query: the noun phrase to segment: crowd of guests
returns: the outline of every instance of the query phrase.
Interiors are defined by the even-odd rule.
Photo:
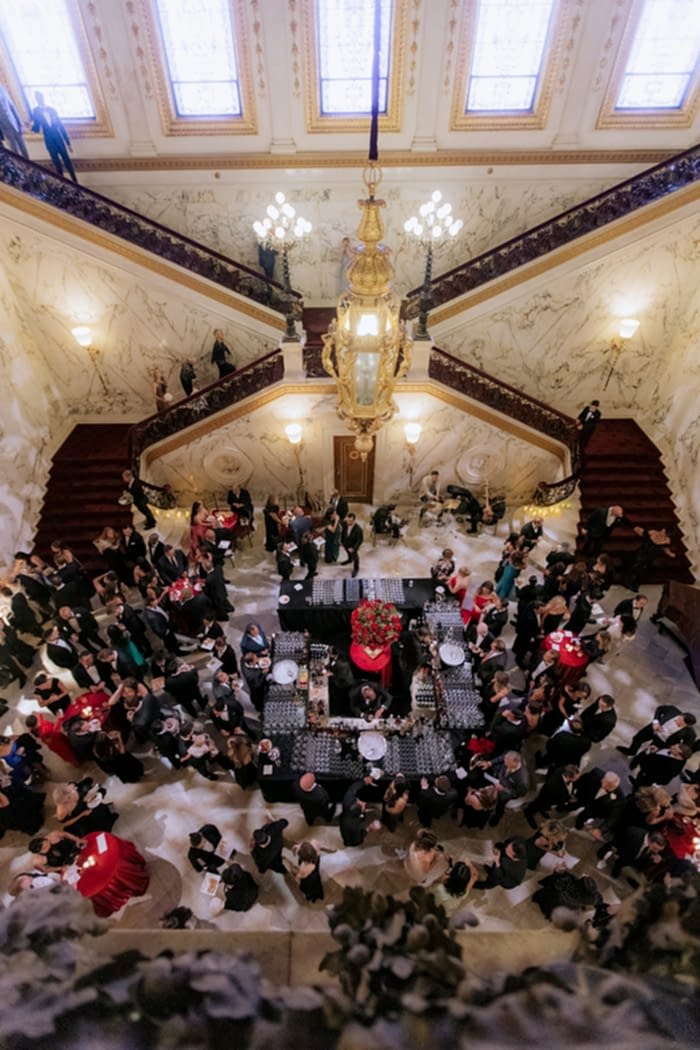
[[[571,832],[588,833],[611,877],[683,879],[697,834],[699,778],[691,759],[697,748],[694,714],[663,703],[622,751],[629,757],[629,791],[612,765],[585,765],[591,747],[605,742],[616,726],[616,702],[608,692],[594,697],[584,675],[592,662],[614,659],[616,648],[631,641],[648,602],[641,593],[621,601],[607,618],[591,616],[612,583],[612,564],[591,524],[581,554],[563,544],[545,556],[543,573],[527,573],[544,528],[537,517],[508,537],[492,578],[479,580],[444,547],[430,569],[437,592],[458,602],[484,722],[484,729],[465,735],[456,748],[457,768],[413,784],[399,772],[387,782],[373,772],[353,783],[336,803],[310,769],[298,777],[292,791],[307,824],[338,822],[338,847],[361,849],[368,837],[391,836],[412,820],[420,826],[402,860],[409,881],[430,884],[447,907],[458,907],[471,892],[514,889],[529,878],[547,854],[562,861]],[[261,765],[280,762],[275,742],[261,737],[261,721],[270,669],[270,641],[260,623],[247,623],[237,652],[222,627],[231,611],[224,566],[235,537],[200,503],[193,504],[187,551],[127,528],[105,529],[98,542],[107,570],[90,579],[66,543],[52,545],[52,564],[21,552],[1,592],[6,606],[0,655],[6,679],[27,687],[27,673],[40,649],[45,668],[34,675],[30,691],[38,710],[26,718],[24,732],[0,740],[0,828],[29,835],[30,864],[13,888],[19,891],[71,866],[88,832],[110,830],[120,817],[88,767],[131,784],[151,775],[153,758],[175,770],[190,768],[209,781],[234,778],[242,790],[256,791]],[[250,909],[262,893],[259,876],[270,871],[290,880],[309,903],[324,900],[320,844],[311,838],[285,843],[286,820],[270,820],[252,832],[248,857],[231,856],[217,827],[207,823],[191,834],[188,858],[195,872],[219,875],[226,909]],[[301,506],[285,517],[273,498],[264,507],[265,549],[274,554],[281,577],[292,544],[312,577],[318,562],[318,544],[306,550],[315,521]],[[363,533],[342,496],[335,492],[317,527],[325,539],[324,556],[331,563],[343,548],[356,576]],[[544,878],[534,898],[547,915],[564,900],[604,913],[594,877],[578,878],[562,867]],[[375,683],[356,681],[342,654],[336,654],[328,671],[358,717],[381,717],[392,708],[393,696]],[[436,639],[420,624],[397,641],[397,662],[409,678],[434,666]],[[47,830],[44,749],[51,750],[76,772],[53,790],[51,819],[61,830]],[[470,832],[504,826],[517,833],[498,836],[488,864],[469,854]],[[582,656],[573,673],[546,639],[568,631]],[[227,497],[231,510],[253,522],[253,505],[247,490],[234,486]],[[439,841],[464,828],[464,854],[453,858]],[[203,679],[189,652],[216,658],[216,669]],[[511,657],[502,633],[510,621],[515,630]],[[187,585],[176,601],[171,593],[185,578]]]

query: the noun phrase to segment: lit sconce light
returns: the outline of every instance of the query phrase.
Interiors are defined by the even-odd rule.
[[[100,355],[100,349],[93,344],[92,331],[90,327],[86,325],[79,325],[71,329],[72,334],[79,346],[86,350],[90,357],[105,395],[109,394],[106,383],[98,365],[98,359]]]
[[[408,471],[410,484],[413,486],[416,448],[416,445],[420,438],[422,431],[422,425],[416,422],[407,422],[404,426],[404,431],[409,461]]]
[[[300,423],[290,423],[286,425],[285,430],[286,435],[289,441],[293,445],[299,445],[302,439],[303,431],[302,427]]]
[[[620,356],[624,348],[624,344],[635,335],[639,328],[640,324],[639,320],[632,318],[625,318],[620,320],[618,331],[618,338],[614,339],[610,346],[611,361],[609,371],[603,389],[607,389],[611,378],[616,367]]]

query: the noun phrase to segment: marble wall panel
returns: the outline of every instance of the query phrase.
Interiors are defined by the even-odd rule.
[[[273,403],[166,454],[152,463],[149,471],[158,483],[168,482],[178,494],[178,503],[184,507],[196,497],[220,502],[232,480],[247,486],[259,508],[270,493],[291,504],[298,499],[298,486],[323,500],[333,488],[333,435],[347,433],[335,412],[334,398],[330,394],[307,397],[301,406],[298,398],[283,395]],[[421,477],[435,467],[440,470],[445,484],[456,483],[482,494],[488,481],[491,493],[504,492],[512,505],[528,500],[540,480],[554,481],[563,475],[559,458],[506,431],[467,414],[430,395],[405,395],[397,397],[400,412],[376,437],[374,504],[389,500],[405,505],[416,504]],[[417,444],[413,463],[413,482],[410,475],[411,461],[403,430],[406,420],[421,421],[426,431]],[[302,482],[294,448],[284,434],[285,423],[300,420],[305,430],[298,457],[304,475]]]
[[[224,178],[202,188],[179,174],[177,184],[169,184],[162,175],[149,175],[147,186],[136,176],[121,175],[118,185],[106,175],[87,177],[88,183],[134,210],[257,269],[257,246],[252,229],[253,221],[262,218],[280,187],[300,214],[313,223],[313,232],[308,241],[297,246],[290,255],[292,283],[310,305],[334,302],[342,289],[340,265],[343,237],[354,237],[360,215],[354,202],[364,194],[360,171],[338,175],[314,170],[279,173],[256,172],[254,181],[246,182],[246,174],[237,173],[235,186]],[[391,248],[396,272],[395,286],[402,294],[422,283],[425,258],[422,248],[409,242],[403,231],[403,224],[438,187],[466,225],[460,236],[435,254],[435,273],[443,272],[596,194],[618,180],[620,176],[552,172],[548,178],[524,179],[512,174],[485,176],[478,172],[460,176],[453,171],[437,171],[430,182],[425,175],[387,169],[378,196],[387,203],[383,213],[386,244]],[[199,180],[211,180],[211,173],[200,173]]]

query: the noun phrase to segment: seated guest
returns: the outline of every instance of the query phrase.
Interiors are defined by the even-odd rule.
[[[198,638],[201,648],[207,651],[212,651],[216,639],[224,637],[224,630],[217,621],[212,611],[206,614],[203,618]]]
[[[435,561],[431,567],[430,572],[431,577],[436,586],[446,587],[449,580],[455,571],[454,551],[450,548],[444,548],[441,553],[440,557]]]
[[[222,837],[218,828],[212,824],[205,824],[189,835],[190,846],[187,856],[190,863],[196,872],[206,871],[215,874],[226,860],[215,852],[221,841]]]
[[[233,484],[227,493],[227,502],[232,512],[235,512],[238,516],[240,522],[243,519],[250,523],[253,519],[253,513],[254,511],[252,499],[248,490],[239,484]]]
[[[115,690],[118,679],[116,652],[109,649],[103,649],[96,657],[88,652],[81,654],[78,664],[73,668],[71,672],[76,683],[80,688],[89,691],[96,690],[106,692],[110,694]]]
[[[380,506],[374,513],[372,517],[372,522],[375,534],[389,534],[395,539],[400,538],[402,528],[404,523],[394,512],[396,508],[396,504],[391,503]]]
[[[388,692],[376,683],[360,681],[349,690],[349,699],[350,707],[354,717],[369,719],[377,719],[385,717],[391,707],[392,697]]]
[[[237,863],[233,863],[222,872],[221,881],[224,892],[224,909],[240,912],[249,910],[256,902],[258,898],[258,886],[252,876]]]

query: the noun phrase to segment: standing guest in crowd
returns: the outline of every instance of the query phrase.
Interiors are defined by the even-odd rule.
[[[536,546],[543,534],[543,519],[540,517],[535,517],[521,528],[519,536],[522,542],[523,550],[529,551]]]
[[[324,518],[330,516],[330,512],[335,512],[338,516],[341,522],[344,520],[348,513],[349,507],[347,499],[335,488],[331,493],[329,499],[328,506],[325,513]]]
[[[496,595],[505,602],[510,600],[514,591],[516,578],[524,571],[527,562],[525,553],[521,551],[513,551],[503,569],[501,577],[496,586]]]
[[[67,131],[56,110],[52,107],[46,105],[43,93],[39,91],[34,91],[36,106],[32,111],[32,132],[42,132],[45,145],[55,168],[59,175],[64,176],[64,168],[72,180],[77,183],[77,177],[68,151],[72,149],[72,144]]]
[[[23,123],[12,98],[4,85],[0,85],[0,140],[7,139],[10,150],[21,155],[26,159],[30,159],[23,136]]]
[[[222,759],[220,765],[232,768],[237,785],[244,790],[248,790],[256,786],[258,779],[258,767],[255,760],[255,749],[251,739],[242,728],[238,726],[226,740],[226,755]]]
[[[226,499],[231,511],[238,515],[239,520],[244,519],[251,523],[253,520],[254,509],[252,499],[249,490],[238,483],[233,483],[228,491]]]
[[[349,699],[350,707],[354,717],[371,720],[386,717],[392,705],[392,696],[375,682],[360,681],[349,689]]]
[[[263,508],[263,517],[265,529],[265,549],[269,552],[274,552],[278,549],[278,545],[285,535],[285,529],[280,512],[279,500],[275,496],[269,495]]]
[[[419,499],[422,505],[419,515],[419,521],[422,522],[426,511],[438,510],[437,517],[438,524],[442,524],[442,517],[444,510],[442,506],[444,500],[441,494],[441,489],[439,472],[437,469],[433,469],[421,479],[419,491]]]
[[[70,703],[71,698],[64,685],[58,678],[48,675],[44,672],[40,672],[34,677],[33,688],[33,697],[42,709],[47,708],[54,715],[62,715]]]
[[[433,883],[445,874],[448,866],[448,861],[445,855],[444,848],[440,845],[437,837],[430,829],[420,828],[411,843],[404,859],[404,868],[410,879],[414,882],[426,885]]]
[[[355,513],[350,512],[346,516],[343,522],[342,544],[347,556],[345,561],[341,562],[342,565],[353,564],[352,575],[355,578],[359,572],[359,551],[364,539],[363,530],[357,522]]]
[[[588,824],[593,837],[599,840],[612,838],[622,818],[625,805],[625,796],[621,789],[619,775],[612,771],[605,771],[598,767],[594,767],[577,778],[573,793],[577,804],[581,807],[576,814],[575,827],[581,829]]]
[[[232,863],[221,873],[221,881],[224,893],[224,909],[240,912],[247,911],[254,905],[258,898],[258,886],[252,876],[237,863]]]
[[[292,848],[295,853],[298,866],[294,876],[302,895],[311,903],[324,899],[324,892],[320,875],[320,848],[315,841],[306,841]]]
[[[289,526],[295,542],[298,547],[301,545],[304,535],[312,530],[312,521],[310,516],[306,514],[303,508],[298,505],[294,507]]]
[[[66,669],[74,668],[78,664],[80,653],[72,642],[61,636],[58,626],[54,626],[45,630],[44,637],[46,644],[46,654],[48,659],[57,666]]]
[[[299,553],[300,563],[306,566],[307,572],[304,579],[308,580],[316,576],[318,567],[319,556],[318,551],[311,532],[308,531],[303,534],[301,542],[299,545]]]
[[[342,521],[338,513],[334,509],[329,508],[324,519],[324,560],[329,564],[338,562],[342,529]]]
[[[696,738],[696,733],[694,727],[696,723],[696,716],[690,712],[681,712],[680,709],[670,704],[658,705],[655,711],[653,720],[641,728],[634,736],[629,747],[618,746],[617,750],[623,754],[635,756],[643,746],[651,744],[658,749],[665,746],[683,743],[694,749]]]
[[[607,737],[615,728],[617,721],[614,698],[608,694],[600,694],[595,701],[580,712],[580,717],[585,735],[594,743],[599,743]]]
[[[577,765],[571,764],[550,770],[537,796],[525,807],[524,815],[531,827],[536,828],[535,816],[540,813],[548,818],[550,810],[565,811],[575,808],[575,785],[581,774]]]
[[[625,584],[629,590],[637,591],[642,580],[651,568],[656,558],[660,553],[671,559],[676,559],[676,553],[671,548],[672,538],[670,529],[664,527],[654,529],[638,528],[634,530],[641,538],[641,545],[630,555],[629,564],[625,578]]]
[[[141,780],[144,774],[144,767],[142,762],[126,748],[121,735],[116,729],[108,731],[100,731],[96,734],[93,744],[93,754],[95,762],[106,775],[114,775],[124,783],[135,783]]]
[[[242,638],[240,647],[242,653],[252,652],[258,655],[268,656],[270,647],[269,641],[263,627],[257,622],[252,621],[246,624]]]
[[[262,714],[265,700],[269,686],[269,659],[254,652],[245,652],[241,662],[241,673],[249,694],[251,702],[258,712]]]
[[[287,874],[282,855],[284,846],[283,837],[284,830],[288,825],[288,821],[282,818],[276,821],[271,821],[254,830],[250,842],[251,855],[259,872],[263,874],[269,870],[282,874]]]
[[[192,360],[188,358],[184,362],[181,367],[179,377],[182,388],[186,397],[191,396],[194,391],[194,384],[196,380],[196,372]]]
[[[511,889],[521,884],[527,873],[527,857],[525,841],[521,838],[515,837],[495,844],[493,851],[493,864],[486,865],[483,877],[474,883],[474,889],[487,889],[499,885],[505,889]]]
[[[157,414],[166,410],[172,400],[172,395],[168,394],[167,382],[163,373],[159,367],[154,367],[152,377],[152,391],[154,398]]]
[[[232,361],[232,357],[231,352],[224,340],[224,332],[220,329],[214,329],[214,342],[211,357],[211,363],[217,366],[220,379],[233,372],[236,366]]]
[[[206,871],[210,873],[216,874],[226,859],[215,852],[221,842],[222,836],[218,828],[213,824],[205,824],[189,835],[190,845],[187,856],[190,863],[196,872]]]
[[[308,772],[301,775],[298,780],[294,783],[292,791],[295,799],[301,807],[308,825],[312,826],[317,818],[322,818],[326,823],[332,820],[336,808],[325,788],[316,781],[314,773]]]
[[[4,598],[9,599],[11,617],[9,623],[15,630],[25,634],[31,634],[38,638],[42,638],[42,628],[25,595],[20,587],[16,585],[13,587],[9,586],[0,587],[0,593]]]
[[[399,772],[394,777],[385,790],[382,803],[382,823],[392,832],[396,831],[399,824],[403,823],[404,813],[410,801],[409,784],[404,774]]]
[[[552,820],[547,820],[542,823],[537,831],[526,840],[526,863],[529,870],[536,868],[540,861],[547,853],[560,857],[564,857],[567,829],[560,821]]]
[[[649,749],[640,751],[632,760],[630,764],[631,769],[638,771],[634,777],[630,777],[631,782],[634,787],[648,786],[654,784],[663,786],[667,784],[681,773],[686,762],[690,758],[692,751],[686,744],[677,743],[657,749],[652,745]]]
[[[188,561],[185,553],[181,548],[176,548],[171,544],[165,544],[163,553],[156,563],[155,566],[161,578],[166,586],[174,583],[187,573],[188,567]]]
[[[291,579],[294,569],[294,564],[291,556],[292,544],[289,542],[282,542],[277,545],[276,558],[277,570],[283,582]],[[328,551],[328,545],[325,550]]]
[[[434,819],[438,819],[448,813],[457,803],[458,796],[456,790],[452,787],[449,777],[445,775],[436,776],[432,786],[426,777],[421,778],[420,789],[417,802],[418,816],[420,822],[423,827],[430,828]]]
[[[431,567],[430,572],[431,577],[435,585],[445,587],[455,570],[454,552],[451,548],[447,547],[442,550],[440,557],[435,561]]]
[[[122,479],[126,487],[126,491],[131,498],[133,503],[145,518],[144,528],[148,529],[152,529],[156,527],[156,520],[149,507],[148,502],[144,488],[140,480],[136,477],[131,469],[127,469],[122,472]]]

